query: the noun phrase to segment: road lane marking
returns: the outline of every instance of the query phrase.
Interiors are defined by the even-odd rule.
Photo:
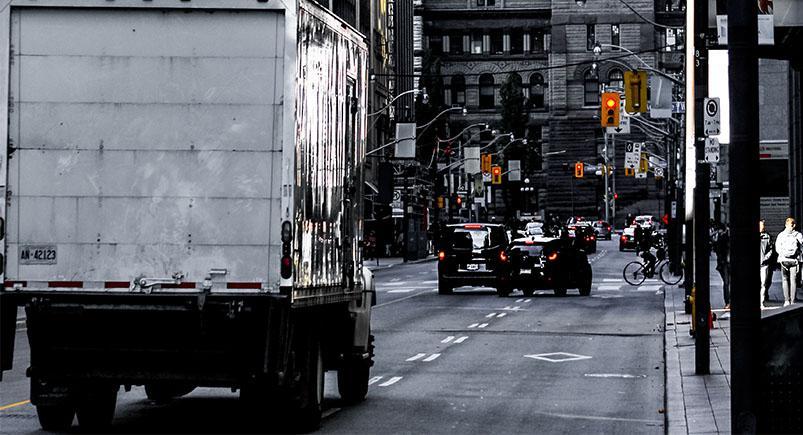
[[[648,291],[653,292],[660,289],[663,286],[659,285],[643,285],[638,287],[636,291],[641,292],[643,292]]]
[[[615,421],[635,423],[655,424],[656,425],[663,424],[664,420],[636,419],[632,418],[616,417],[598,416],[584,415],[570,414],[547,412],[543,412],[528,410],[529,414],[530,413],[546,416],[573,419],[581,419],[603,421]]]
[[[433,361],[442,355],[439,353],[435,353],[424,359],[422,360],[425,362],[429,362]]]
[[[386,387],[394,384],[401,380],[404,377],[393,377],[383,383],[378,385],[378,386],[382,387]]]
[[[388,290],[387,293],[409,293],[414,291],[415,289],[410,288],[407,288],[403,289],[398,289]]]
[[[483,323],[479,325],[478,324],[478,328],[485,328],[490,324],[488,323]]]
[[[602,291],[616,291],[620,290],[622,286],[620,285],[602,285],[598,286],[597,290]]]
[[[498,314],[494,312],[492,313],[491,313],[485,316],[487,318],[491,318],[497,315]]]
[[[428,280],[426,281],[422,281],[421,284],[429,284],[427,285],[436,284],[439,282],[436,280]]]
[[[430,292],[434,292],[438,290],[432,289],[430,290],[424,290],[420,292],[414,294],[389,301],[384,303],[378,304],[374,307],[374,309],[382,307],[399,302],[415,297],[426,294]]]
[[[646,378],[646,375],[619,374],[613,373],[587,373],[583,376],[594,378],[618,378],[627,379]]]
[[[605,278],[601,281],[606,282],[623,282],[623,279],[621,278],[613,278],[615,279],[609,278]]]
[[[448,336],[444,339],[440,342],[445,344],[450,342],[456,337],[452,336]]]
[[[506,313],[499,313],[497,316],[497,318],[501,318],[506,316],[508,314]]]
[[[377,376],[373,377],[369,380],[368,385],[371,385],[377,382],[383,378],[383,376]]]
[[[6,405],[0,406],[0,411],[6,410],[12,408],[28,404],[30,403],[30,400],[26,400],[18,402],[17,402]]]
[[[502,310],[509,311],[517,311],[521,310],[521,308],[520,306],[516,306],[510,307],[512,306],[507,306],[503,308],[502,309]]]
[[[517,298],[516,303],[520,303],[524,301],[524,299],[522,298],[519,299],[518,300]]]
[[[474,324],[471,324],[467,327],[470,328],[475,328],[480,324],[476,323],[472,323]]]
[[[392,282],[396,282],[401,280],[400,278],[396,277],[389,280]]]
[[[381,283],[379,284],[380,288],[382,286],[401,286],[406,284],[408,282],[404,281],[393,281],[395,282]]]
[[[417,360],[427,355],[424,353],[419,353],[405,360],[409,362]]]
[[[454,343],[458,344],[462,343],[468,339],[470,337],[466,336],[462,336],[454,341]]]
[[[527,298],[529,299],[526,299],[522,302],[527,303],[531,302],[531,299]]]

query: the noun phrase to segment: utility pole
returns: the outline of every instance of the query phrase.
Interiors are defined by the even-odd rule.
[[[603,155],[604,157],[604,166],[603,170],[604,182],[604,220],[609,223],[610,195],[608,184],[608,169],[609,165],[608,154],[608,136],[604,129],[603,131],[604,141]]]
[[[755,433],[757,429],[756,420],[759,396],[758,342],[761,318],[755,283],[759,283],[759,235],[757,229],[759,214],[759,195],[757,183],[752,177],[738,176],[759,167],[758,81],[757,30],[757,2],[753,0],[729,0],[728,5],[729,91],[730,95],[738,96],[739,104],[731,106],[730,117],[730,174],[736,174],[730,177],[731,269],[731,371],[732,390],[731,399],[731,428],[733,433]]]
[[[704,314],[704,322],[696,324],[696,336],[704,334],[706,339],[695,339],[695,359],[696,374],[708,374],[710,370],[710,343],[708,339],[708,317],[710,309],[709,277],[709,229],[708,196],[709,172],[696,173],[694,196],[693,234],[694,250],[692,257],[687,257],[688,263],[694,257],[693,284],[696,290],[695,296],[696,314],[698,319]],[[704,102],[708,92],[708,54],[707,45],[709,1],[694,0],[694,119],[695,171],[701,171],[709,166],[698,164],[704,160],[704,147],[705,143],[704,126]],[[704,210],[697,208],[705,202]],[[699,186],[700,181],[706,186]]]

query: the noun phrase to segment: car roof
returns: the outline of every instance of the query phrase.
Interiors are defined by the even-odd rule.
[[[453,224],[447,224],[446,227],[449,228],[464,228],[469,225],[475,226],[479,225],[482,228],[488,227],[489,228],[500,228],[504,226],[502,224],[484,223],[477,223],[467,222],[469,223]],[[477,229],[475,228],[468,228],[471,229]]]
[[[513,246],[525,246],[535,244],[543,244],[551,242],[560,239],[552,237],[536,236],[531,237],[519,238],[513,240],[512,243]]]

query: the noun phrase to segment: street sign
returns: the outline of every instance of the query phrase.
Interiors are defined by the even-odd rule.
[[[625,168],[631,169],[635,169],[639,165],[640,159],[641,147],[641,143],[627,143],[625,153]]]
[[[398,159],[410,159],[415,158],[416,140],[416,123],[402,123],[400,122],[396,124],[396,140],[394,157]]]
[[[465,167],[465,173],[470,175],[477,174],[481,172],[480,163],[480,149],[477,145],[473,147],[468,147],[464,148]]]
[[[508,171],[509,169],[508,178],[509,181],[521,181],[521,173],[520,169],[521,165],[521,160],[509,160],[508,163]]]
[[[675,114],[683,114],[686,112],[685,103],[684,101],[673,101],[672,104],[672,113]]]
[[[619,122],[618,126],[612,127],[606,127],[606,133],[611,134],[630,134],[630,117],[625,110],[624,107],[620,106],[620,113]]]
[[[672,101],[674,84],[668,78],[659,76],[654,74],[650,78],[650,91],[651,101],[649,111],[651,118],[671,118],[673,113],[675,113],[675,103]]]
[[[485,183],[490,183],[492,180],[492,176],[490,172],[489,170],[489,172],[485,172],[481,175],[483,175],[482,180]]]
[[[720,159],[720,145],[718,139],[713,137],[708,137],[705,139],[704,154],[704,158],[706,162],[713,163],[718,163]]]
[[[720,100],[717,96],[713,98],[706,98],[704,102],[704,136],[715,136],[720,134]]]
[[[646,179],[647,177],[647,172],[638,172],[638,170],[635,174],[635,178],[638,179]]]
[[[663,168],[657,167],[654,170],[654,174],[655,178],[660,178],[664,176],[664,173]]]

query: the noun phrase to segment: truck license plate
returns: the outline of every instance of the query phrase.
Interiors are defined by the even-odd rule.
[[[57,264],[57,249],[55,245],[22,245],[19,249],[19,264],[25,265]]]

